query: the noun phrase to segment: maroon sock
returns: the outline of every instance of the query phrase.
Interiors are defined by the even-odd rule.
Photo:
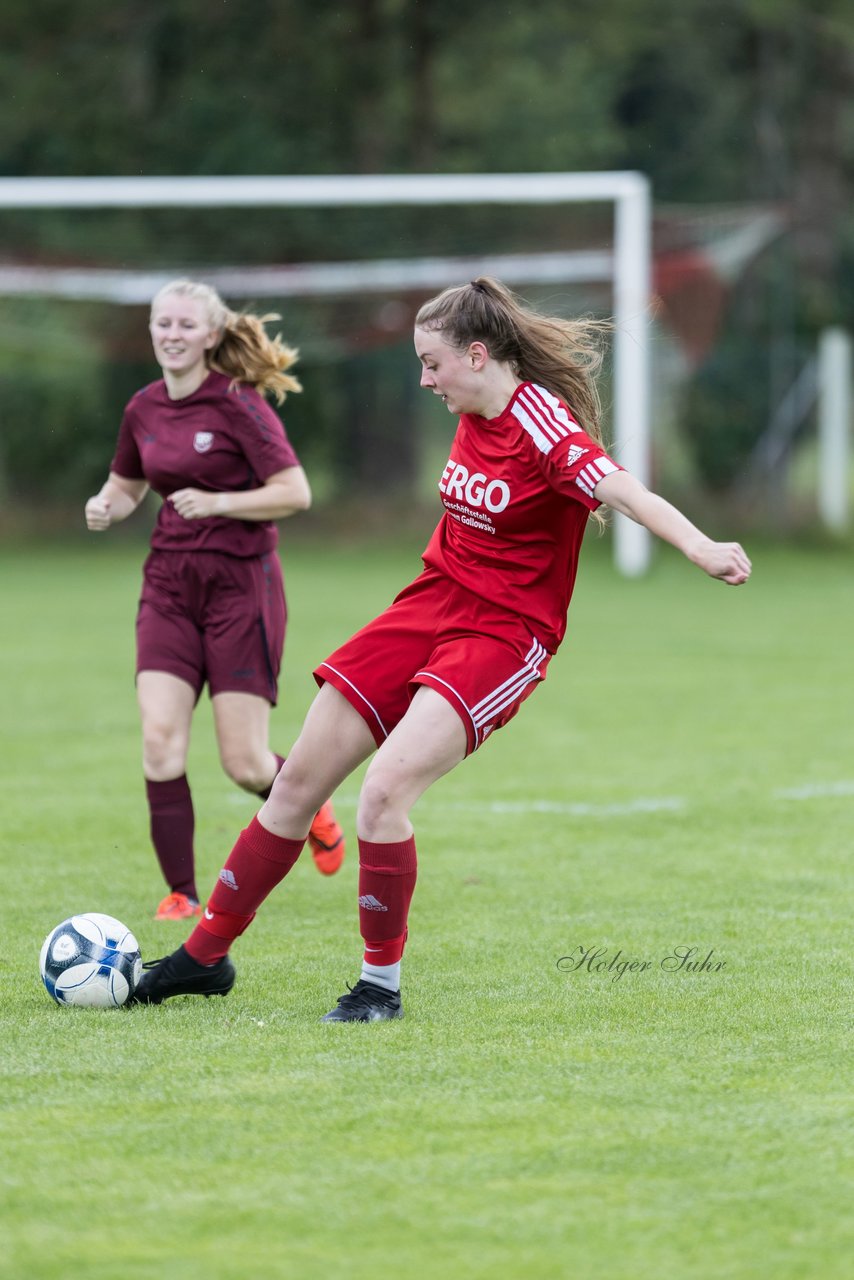
[[[164,878],[172,891],[184,893],[197,899],[194,862],[194,813],[190,788],[185,774],[175,779],[164,781],[146,780],[146,790],[149,809],[151,838]]]
[[[184,945],[189,954],[200,963],[211,964],[226,954],[232,942],[248,927],[258,908],[277,884],[287,875],[298,858],[305,841],[282,838],[268,831],[255,816],[246,829],[241,832],[211,895],[202,918]]]
[[[359,914],[361,935],[365,943],[364,959],[371,964],[381,966],[397,963],[401,959],[407,935],[407,919],[417,877],[417,861],[414,837],[399,843],[374,843],[359,839]]]
[[[271,793],[273,784],[278,774],[285,762],[285,758],[279,755],[274,753],[276,762],[276,772],[270,784],[265,788],[257,793],[263,800],[268,799]]]

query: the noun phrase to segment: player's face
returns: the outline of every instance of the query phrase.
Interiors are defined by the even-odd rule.
[[[483,381],[475,374],[468,349],[461,351],[445,342],[439,331],[416,327],[414,337],[416,351],[422,367],[420,385],[440,397],[450,412],[456,415],[464,413],[477,413],[481,411],[480,402],[483,392]]]
[[[206,352],[216,344],[217,332],[210,329],[205,306],[201,300],[175,294],[166,294],[155,303],[150,322],[150,330],[155,357],[165,373],[184,375],[204,365]]]

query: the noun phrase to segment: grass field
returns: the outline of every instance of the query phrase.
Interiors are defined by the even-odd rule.
[[[18,1280],[174,1280],[372,1280],[387,1274],[456,1280],[842,1278],[852,1275],[851,855],[854,814],[851,555],[754,547],[755,577],[745,589],[723,588],[665,550],[644,582],[619,581],[601,544],[586,548],[568,639],[543,687],[509,728],[431,792],[415,810],[421,867],[404,973],[405,1020],[381,1026],[326,1026],[317,1021],[358,973],[355,840],[340,875],[326,882],[302,861],[234,949],[239,981],[229,998],[102,1013],[54,1007],[39,983],[36,960],[45,933],[72,911],[104,910],[134,928],[146,959],[175,948],[187,930],[150,920],[162,889],[147,839],[132,678],[132,622],[143,549],[123,542],[0,552],[2,712],[2,1126],[0,1275]],[[383,604],[416,569],[417,549],[302,547],[285,555],[292,618],[274,744],[286,750],[312,696],[310,665]],[[219,773],[206,701],[199,710],[191,760],[202,884],[209,887],[253,805]],[[677,947],[696,947],[702,970],[661,966]],[[338,794],[338,812],[352,835],[357,779]],[[591,947],[616,967],[572,966]],[[649,962],[618,976],[622,960]]]

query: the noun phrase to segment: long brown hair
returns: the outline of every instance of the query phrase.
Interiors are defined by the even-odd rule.
[[[277,313],[258,315],[248,311],[236,312],[231,310],[212,286],[187,279],[177,279],[162,287],[152,300],[152,308],[162,297],[173,294],[194,299],[204,304],[208,325],[219,334],[218,341],[206,355],[207,366],[225,374],[234,381],[253,385],[261,394],[274,394],[279,404],[283,402],[288,392],[300,392],[302,388],[298,380],[286,372],[296,361],[298,354],[296,350],[285,345],[278,334],[272,339],[264,326],[281,319]]]
[[[416,327],[441,331],[443,339],[463,351],[472,341],[482,341],[493,359],[509,364],[521,379],[539,384],[565,401],[581,427],[596,441],[601,443],[601,405],[595,378],[604,357],[604,338],[611,330],[610,322],[591,319],[571,320],[541,314],[529,307],[498,280],[481,276],[467,284],[446,289],[419,309],[415,319]]]

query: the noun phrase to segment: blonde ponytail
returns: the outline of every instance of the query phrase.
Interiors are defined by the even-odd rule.
[[[247,312],[229,312],[220,340],[209,354],[209,365],[235,380],[253,385],[259,392],[274,394],[279,404],[283,402],[288,392],[300,392],[303,388],[298,380],[286,372],[295,362],[298,354],[296,350],[285,345],[278,334],[271,339],[264,326],[280,319],[279,314],[271,313],[260,316]]]

